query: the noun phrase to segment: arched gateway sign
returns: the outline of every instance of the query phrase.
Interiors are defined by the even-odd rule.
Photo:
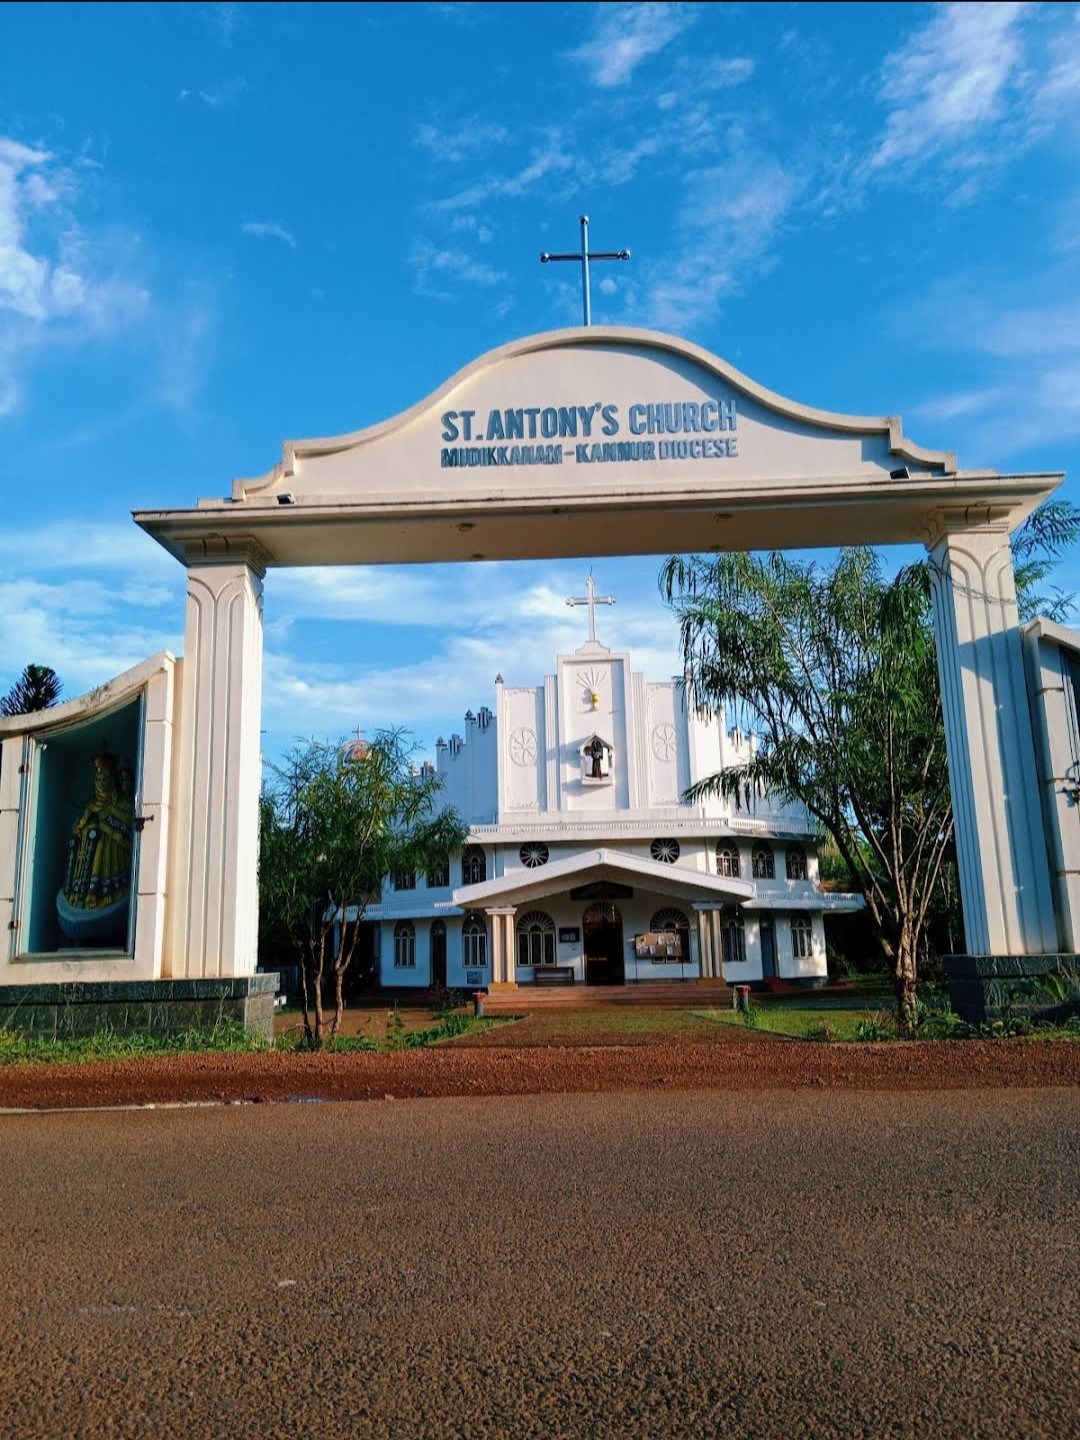
[[[153,877],[139,888],[133,959],[140,977],[185,979],[250,975],[256,962],[256,868],[263,576],[273,566],[535,558],[921,542],[935,560],[934,605],[968,947],[970,954],[1028,956],[1076,948],[1067,920],[1055,915],[1043,832],[1008,535],[1060,483],[1061,475],[959,471],[953,454],[926,450],[905,440],[898,419],[824,413],[772,394],[713,355],[675,337],[627,328],[561,330],[516,341],[477,360],[412,409],[372,428],[335,437],[286,443],[282,460],[262,477],[235,482],[230,498],[201,500],[196,508],[136,513],[135,520],[189,569],[185,650],[167,757],[155,759],[160,804]]]

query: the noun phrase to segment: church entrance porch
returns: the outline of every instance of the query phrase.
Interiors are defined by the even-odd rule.
[[[616,906],[610,902],[600,902],[590,906],[583,914],[583,932],[586,984],[598,986],[622,985],[625,980],[625,967],[622,917]]]

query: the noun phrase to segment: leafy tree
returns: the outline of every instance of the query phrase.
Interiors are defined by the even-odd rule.
[[[7,717],[44,710],[55,705],[62,691],[62,686],[55,672],[48,666],[28,664],[15,684],[0,700],[0,714]]]
[[[688,684],[694,703],[704,708],[741,707],[760,736],[753,759],[698,782],[688,798],[722,796],[740,803],[756,788],[803,804],[819,824],[864,898],[885,963],[894,981],[900,1026],[908,1034],[915,1027],[918,957],[940,880],[953,855],[953,821],[930,602],[930,561],[912,565],[888,581],[875,551],[855,547],[841,551],[831,568],[789,560],[781,554],[670,558],[661,574],[661,588],[679,617]],[[1046,601],[1038,593],[1056,558],[1080,534],[1080,512],[1064,501],[1038,510],[1014,538],[1021,614],[1027,616]],[[1072,598],[1058,593],[1051,608],[1062,615]]]
[[[294,746],[280,766],[271,766],[261,799],[259,886],[263,935],[287,937],[300,962],[305,1041],[316,1050],[337,1033],[343,1009],[343,980],[354,955],[367,904],[378,900],[383,880],[388,874],[426,870],[464,843],[468,829],[451,808],[436,808],[443,780],[427,768],[416,770],[402,730],[387,730],[368,743],[328,744],[313,740]],[[323,1002],[324,979],[332,979],[334,1011],[328,1025]]]

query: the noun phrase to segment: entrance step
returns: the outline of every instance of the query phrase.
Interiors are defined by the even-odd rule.
[[[721,982],[700,983],[690,980],[685,983],[647,983],[625,986],[590,986],[579,984],[569,987],[538,987],[522,984],[517,990],[496,992],[485,996],[484,1015],[519,1015],[538,1010],[561,1009],[601,1009],[630,1006],[649,1006],[659,1008],[709,1008],[730,1007],[732,992],[729,986]]]

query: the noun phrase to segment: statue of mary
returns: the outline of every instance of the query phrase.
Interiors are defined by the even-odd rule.
[[[56,901],[59,926],[66,938],[80,944],[122,944],[126,935],[131,880],[134,808],[129,779],[130,767],[119,771],[115,757],[105,751],[93,758],[94,789],[70,835],[65,879]]]

